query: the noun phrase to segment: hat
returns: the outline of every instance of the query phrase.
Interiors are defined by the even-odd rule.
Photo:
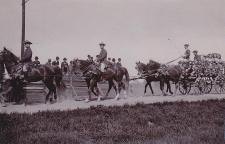
[[[86,56],[89,57],[90,57],[90,55]]]
[[[115,58],[112,58],[112,61],[115,61]]]
[[[121,58],[118,58],[118,60],[121,60]]]
[[[67,60],[67,58],[62,59],[65,60]]]
[[[101,45],[105,46],[107,44],[105,44],[103,42],[99,43],[100,47]]]
[[[57,59],[59,59],[58,55],[56,58]]]
[[[184,46],[189,46],[189,44],[185,44]]]
[[[193,53],[198,53],[198,51],[196,50],[194,50]]]
[[[36,55],[35,58],[35,59],[39,59]]]
[[[96,55],[96,57],[99,57],[99,55]]]
[[[48,59],[48,61],[51,61],[51,59]]]
[[[110,56],[108,59],[109,60],[111,60]]]
[[[27,40],[22,43],[26,44],[33,44],[29,41]]]

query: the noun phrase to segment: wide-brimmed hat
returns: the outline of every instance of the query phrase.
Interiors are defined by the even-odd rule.
[[[103,42],[99,43],[100,47],[101,45],[105,46],[107,44],[105,44]]]
[[[22,43],[26,44],[33,44],[29,41],[27,40]]]
[[[35,56],[35,59],[39,59],[38,56]]]
[[[67,60],[67,58],[62,59],[65,60]]]
[[[189,44],[185,44],[184,46],[189,46]]]

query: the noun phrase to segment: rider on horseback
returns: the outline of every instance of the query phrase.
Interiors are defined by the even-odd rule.
[[[19,62],[19,63],[23,63],[23,68],[22,68],[24,76],[24,82],[28,82],[26,81],[28,78],[28,72],[29,64],[32,63],[32,51],[30,47],[30,46],[32,43],[30,41],[26,40],[25,42],[24,40],[24,44],[26,48],[26,49],[22,58]]]
[[[100,63],[101,64],[101,68],[100,66],[102,72],[104,72],[105,69],[108,64],[109,66],[109,62],[107,60],[107,52],[104,48],[104,47],[106,44],[105,45],[102,41],[99,45],[100,45],[101,50],[99,55],[96,61]]]

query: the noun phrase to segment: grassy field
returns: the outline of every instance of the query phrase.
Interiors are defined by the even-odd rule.
[[[95,107],[93,106],[88,109],[82,109],[63,111],[47,111],[30,114],[24,113],[25,114],[13,113],[10,114],[0,113],[0,143],[128,143],[132,144],[141,143],[154,143],[158,144],[167,143],[182,143],[186,144],[213,143],[224,143],[223,136],[225,108],[225,99],[221,100],[213,100],[193,102],[169,102],[150,104],[137,103],[136,105],[113,106],[107,107],[100,105]]]

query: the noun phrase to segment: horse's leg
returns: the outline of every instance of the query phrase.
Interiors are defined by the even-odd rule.
[[[160,78],[160,88],[162,92],[162,95],[161,96],[167,95],[166,94],[164,90],[164,86],[165,80],[162,78]]]
[[[125,86],[126,86],[122,81],[121,83],[121,87],[123,88],[124,92],[124,99],[127,99],[127,94]]]
[[[179,85],[179,81],[177,80],[175,80],[175,89],[173,95],[174,97],[176,95],[176,91],[177,91]]]
[[[100,100],[101,96],[99,92],[99,88],[98,87],[97,82],[96,80],[95,89],[96,89],[96,93],[98,96],[98,100],[96,101],[100,102],[101,100],[101,98]]]
[[[115,98],[115,100],[118,100],[120,94],[121,88],[121,82],[118,82],[118,92]]]
[[[151,84],[151,81],[149,81],[149,86],[152,93],[153,96],[154,94]]]
[[[112,85],[116,93],[116,96],[118,92],[117,89],[116,84],[112,81]]]
[[[148,91],[146,91],[148,84],[149,86],[149,81],[147,80],[145,81],[147,81],[145,85],[144,94]]]
[[[89,79],[85,79],[88,89],[88,92],[89,98],[87,98],[85,99],[85,103],[86,103],[90,102],[91,96],[90,84],[90,80]]]
[[[108,94],[110,91],[113,85],[114,84],[112,79],[110,79],[109,81],[108,79],[109,85],[108,90],[105,96],[106,98],[108,95]]]
[[[167,85],[167,91],[165,92],[168,92],[169,90],[170,94],[173,94],[172,90],[171,92],[171,88],[170,81],[168,80],[165,81]]]
[[[51,90],[51,86],[48,81],[43,81],[46,86],[47,87],[49,91],[47,95],[46,94],[45,105],[47,103],[49,96],[50,95],[52,91]]]

